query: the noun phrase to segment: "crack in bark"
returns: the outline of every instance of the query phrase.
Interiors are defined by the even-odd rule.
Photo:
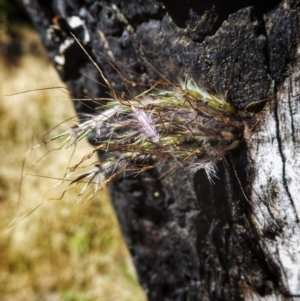
[[[291,99],[291,92],[290,87],[292,86],[291,79],[289,81],[289,89],[287,94],[288,96],[288,103],[289,111],[291,118],[291,123],[292,135],[292,139],[294,146],[295,144],[295,133],[294,118],[292,110]]]
[[[280,120],[278,114],[278,112],[279,108],[277,102],[275,105],[275,112],[276,130],[276,135],[278,143],[279,152],[282,159],[282,182],[289,200],[292,206],[296,220],[296,221],[299,225],[299,219],[296,208],[295,203],[292,197],[287,183],[286,174],[286,166],[285,168],[286,162],[286,158],[283,149],[282,143],[281,134],[279,126]]]

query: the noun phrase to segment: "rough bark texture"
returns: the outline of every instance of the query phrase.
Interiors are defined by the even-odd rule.
[[[100,1],[85,0],[79,1],[59,0],[53,1],[23,0],[40,34],[50,57],[56,66],[63,80],[76,95],[87,95],[94,98],[107,97],[108,90],[95,81],[104,83],[98,72],[78,45],[70,42],[70,31],[79,38],[113,85],[115,90],[132,95],[139,93],[143,84],[150,84],[159,77],[173,81],[186,74],[195,79],[203,82],[205,88],[215,90],[226,95],[241,112],[248,130],[241,146],[218,166],[219,172],[214,184],[209,182],[204,172],[200,171],[194,176],[188,174],[179,167],[166,177],[159,177],[175,166],[177,162],[168,162],[161,171],[154,170],[146,172],[135,178],[119,178],[110,187],[113,203],[126,241],[133,257],[140,281],[152,301],[173,300],[264,300],[296,300],[300,293],[300,248],[299,212],[300,208],[298,180],[299,168],[299,129],[297,96],[296,79],[290,75],[291,96],[282,101],[280,97],[286,89],[282,82],[290,74],[288,65],[295,62],[298,28],[298,1],[182,1],[154,1],[122,0]],[[92,112],[95,106],[94,102],[74,103],[78,112]],[[252,119],[244,112],[247,105],[262,99],[257,105],[251,105]],[[78,16],[83,23],[79,26],[74,26],[74,16]],[[56,26],[49,35],[49,29],[54,22]],[[108,60],[116,66],[116,70]],[[97,81],[89,79],[85,74]]]

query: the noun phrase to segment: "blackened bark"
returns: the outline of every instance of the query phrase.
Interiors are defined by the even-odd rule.
[[[121,0],[99,1],[75,1],[61,0],[53,1],[23,0],[33,21],[40,33],[50,58],[57,68],[63,80],[76,95],[86,95],[94,98],[107,97],[108,89],[98,84],[104,81],[86,55],[76,43],[71,42],[71,32],[78,37],[108,78],[116,91],[133,95],[142,91],[142,84],[150,84],[160,78],[175,81],[186,74],[195,79],[203,82],[204,87],[225,94],[244,116],[246,125],[260,118],[263,106],[274,102],[274,92],[287,74],[288,66],[295,58],[298,30],[297,1],[182,1],[147,1]],[[162,170],[147,171],[136,177],[119,178],[110,187],[113,203],[124,236],[133,257],[140,281],[152,301],[172,300],[262,300],[264,296],[270,296],[271,300],[290,300],[300,293],[300,281],[292,285],[287,278],[285,264],[280,256],[273,256],[278,248],[276,241],[282,234],[278,227],[265,229],[260,218],[253,188],[260,166],[256,165],[253,150],[261,143],[259,139],[247,139],[254,131],[249,130],[241,146],[225,160],[218,165],[219,173],[213,184],[209,182],[204,172],[200,171],[193,177],[179,167],[167,176],[160,177],[175,166],[177,162],[167,162]],[[92,112],[97,104],[91,102],[75,103],[77,113]],[[252,119],[244,112],[248,105],[263,99],[256,105],[251,105]],[[276,216],[270,214],[267,221],[276,224]],[[269,204],[274,199],[274,195],[267,195]],[[266,199],[262,202],[270,212]],[[96,80],[90,80],[85,74]],[[281,146],[282,159],[284,150]],[[294,224],[299,227],[297,219]],[[109,61],[116,66],[116,70]]]

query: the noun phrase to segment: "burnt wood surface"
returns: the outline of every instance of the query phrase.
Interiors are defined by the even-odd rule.
[[[182,1],[163,1],[113,0],[109,1],[75,0],[40,1],[36,0],[24,0],[27,9],[42,39],[50,58],[64,81],[75,95],[86,95],[93,98],[107,97],[109,90],[98,83],[103,83],[101,76],[78,44],[70,42],[71,32],[78,37],[114,87],[115,91],[135,95],[160,78],[175,82],[187,75],[202,83],[204,87],[226,95],[242,113],[248,104],[258,100],[267,99],[256,106],[252,106],[252,119],[259,115],[265,104],[273,100],[274,91],[287,75],[288,66],[295,61],[298,29],[298,1]],[[281,301],[295,298],[286,285],[279,265],[264,247],[265,233],[258,230],[253,220],[253,211],[251,199],[251,183],[254,172],[247,155],[250,146],[245,139],[239,148],[218,165],[218,174],[213,183],[209,182],[204,171],[200,171],[195,175],[188,174],[179,167],[167,176],[160,177],[175,166],[177,162],[167,162],[162,169],[144,172],[137,177],[119,177],[110,187],[113,204],[124,236],[134,261],[140,281],[151,301],[174,300],[251,300],[253,295],[258,300],[264,296],[277,296]],[[96,105],[93,101],[74,104],[77,112],[93,112]],[[70,17],[78,17],[82,23],[75,26]],[[249,118],[249,114],[245,114],[245,124]]]

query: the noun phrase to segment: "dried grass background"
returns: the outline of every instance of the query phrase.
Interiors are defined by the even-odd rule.
[[[39,91],[12,96],[5,95],[33,89],[62,85],[56,72],[44,57],[36,34],[28,29],[18,34],[25,54],[12,65],[3,49],[9,49],[8,45],[15,42],[10,35],[1,33],[0,44],[1,51],[0,64],[0,150],[1,157],[0,174],[0,293],[1,301],[57,301],[83,301],[98,300],[105,301],[146,300],[144,293],[138,284],[133,266],[127,249],[123,241],[107,194],[103,192],[87,202],[77,203],[78,190],[69,191],[62,200],[49,200],[61,196],[62,190],[59,186],[51,190],[49,194],[45,195],[51,186],[58,182],[55,178],[62,178],[70,161],[72,150],[66,150],[47,152],[58,147],[61,142],[51,143],[34,150],[26,157],[24,173],[31,165],[35,166],[22,181],[21,194],[19,188],[22,165],[27,151],[44,140],[44,135],[57,125],[75,115],[73,106],[67,95],[57,90]],[[76,163],[86,152],[86,148],[90,147],[87,143],[78,147],[72,160]],[[75,121],[62,124],[60,129],[53,130],[53,136],[66,128]],[[12,221],[20,221],[12,227],[9,226]]]

